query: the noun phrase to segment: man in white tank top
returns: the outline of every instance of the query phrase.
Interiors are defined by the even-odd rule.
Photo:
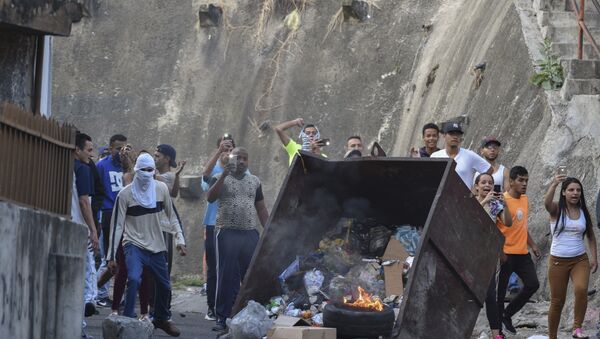
[[[509,175],[509,171],[506,167],[501,164],[497,163],[497,159],[500,154],[501,143],[496,138],[492,136],[488,136],[483,139],[481,145],[480,149],[480,153],[485,160],[492,166],[493,170],[492,176],[494,180],[495,185],[501,185],[501,191],[504,192],[508,190]],[[474,178],[476,178],[479,173],[476,173]]]

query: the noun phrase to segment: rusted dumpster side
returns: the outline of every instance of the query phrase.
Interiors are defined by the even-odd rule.
[[[461,338],[469,338],[485,299],[486,292],[495,270],[499,252],[503,241],[499,231],[454,171],[454,163],[448,167],[430,211],[408,283],[394,333],[396,338],[434,338],[438,337]]]
[[[404,296],[404,302],[399,315],[400,325],[394,333],[400,338],[426,338],[442,332],[446,337],[461,338],[474,324],[495,266],[496,254],[500,246],[500,237],[493,224],[455,173],[452,161],[436,159],[391,158],[330,161],[307,154],[295,160],[284,182],[243,283],[233,311],[237,313],[250,299],[263,303],[280,293],[277,277],[298,255],[315,249],[324,235],[343,216],[375,218],[379,223],[390,225],[408,224],[424,226],[423,237]]]

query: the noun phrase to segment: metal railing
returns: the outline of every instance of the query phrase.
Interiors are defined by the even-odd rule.
[[[583,59],[584,39],[587,39],[595,53],[600,59],[600,48],[591,34],[585,23],[585,0],[580,0],[580,7],[575,0],[570,0],[572,9],[576,15],[579,28],[578,39],[578,48],[577,55],[578,59]],[[600,15],[600,3],[596,0],[591,0],[598,11]]]
[[[73,171],[73,154],[75,139],[75,128],[68,125],[60,125],[56,121],[25,111],[13,104],[5,102],[0,105],[0,200],[12,202],[34,208],[62,215],[70,215],[70,208]]]

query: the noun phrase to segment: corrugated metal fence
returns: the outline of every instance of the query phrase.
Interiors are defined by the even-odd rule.
[[[70,215],[70,209],[73,168],[73,154],[76,130],[73,126],[65,125],[61,126],[58,122],[23,110],[16,105],[5,102],[0,105],[0,200],[10,201],[16,203],[62,215]]]

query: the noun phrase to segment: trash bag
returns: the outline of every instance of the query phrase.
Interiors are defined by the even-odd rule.
[[[316,295],[320,290],[325,278],[321,271],[314,269],[316,270],[306,272],[304,276],[304,284],[307,292],[309,296]]]
[[[402,225],[397,227],[395,233],[395,237],[404,247],[408,254],[415,257],[418,246],[420,239],[420,235],[416,227],[409,225]]]
[[[363,22],[370,18],[369,10],[370,8],[369,3],[365,1],[357,0],[353,0],[351,4],[351,7],[357,18],[362,22]]]
[[[353,286],[352,282],[348,279],[344,277],[340,276],[335,276],[337,277],[332,278],[329,284],[327,293],[331,300],[336,301],[342,301],[344,296],[352,295]]]
[[[388,228],[384,226],[377,226],[369,230],[369,249],[367,254],[371,256],[381,257],[383,255],[392,232]]]
[[[232,339],[260,339],[266,336],[267,332],[273,325],[273,321],[268,318],[266,309],[261,305],[255,301],[251,300],[244,309],[243,309],[230,320],[228,319],[227,323]]]

